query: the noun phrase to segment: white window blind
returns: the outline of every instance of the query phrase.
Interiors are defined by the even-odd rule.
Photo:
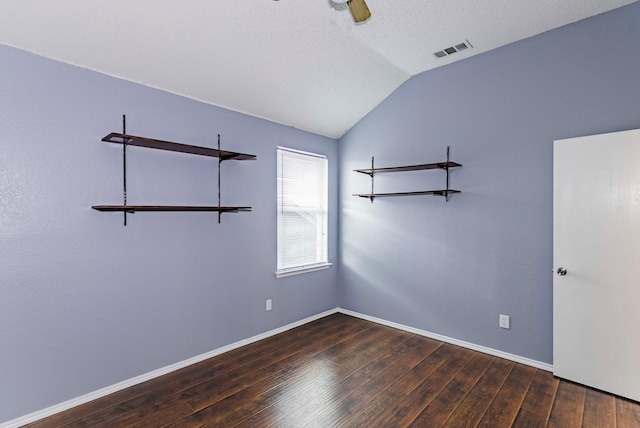
[[[279,147],[277,153],[277,274],[286,274],[292,272],[317,268],[328,265],[327,246],[328,185],[327,170],[327,157]]]

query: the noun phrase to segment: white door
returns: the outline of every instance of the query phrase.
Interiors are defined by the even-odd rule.
[[[629,131],[554,141],[554,279],[553,283],[554,375],[635,400],[640,402],[640,130]]]

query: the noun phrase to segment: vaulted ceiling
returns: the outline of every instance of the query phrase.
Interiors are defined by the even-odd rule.
[[[366,0],[373,15],[365,24],[355,25],[348,11],[335,11],[326,0],[56,0],[1,0],[0,5],[0,43],[20,48],[51,58],[333,138],[341,136],[411,76],[631,3],[637,0]],[[473,47],[439,59],[433,53],[466,41]]]

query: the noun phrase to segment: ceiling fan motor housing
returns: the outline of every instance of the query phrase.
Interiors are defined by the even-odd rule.
[[[371,13],[369,9],[364,0],[329,0],[330,6],[336,10],[344,10],[348,7],[355,22],[359,23],[363,22],[367,20],[371,17]]]

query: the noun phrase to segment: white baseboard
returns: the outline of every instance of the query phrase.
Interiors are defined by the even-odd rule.
[[[17,428],[36,421],[70,409],[77,406],[91,401],[172,372],[232,350],[278,334],[326,316],[336,313],[339,310],[336,308],[304,319],[270,331],[237,342],[179,362],[147,373],[118,383],[84,395],[64,402],[0,424],[0,428]]]
[[[553,372],[553,366],[549,364],[527,358],[486,347],[437,334],[389,321],[341,308],[337,308],[337,312],[352,316],[387,326],[423,336],[469,349],[527,365],[546,371]]]

